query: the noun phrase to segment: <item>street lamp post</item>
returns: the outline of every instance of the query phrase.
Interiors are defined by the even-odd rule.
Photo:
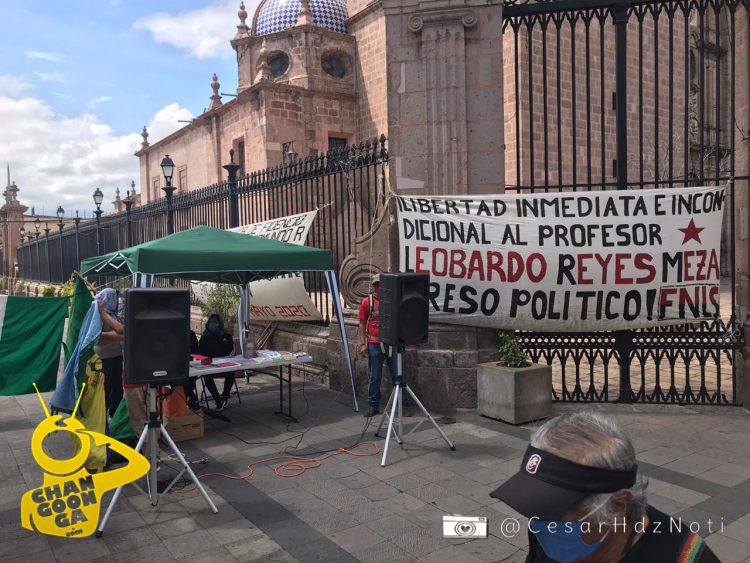
[[[60,282],[65,284],[65,261],[64,256],[63,235],[63,231],[64,225],[63,221],[64,215],[64,209],[59,205],[56,213],[58,218],[59,239],[60,263],[60,275],[61,273]]]
[[[228,185],[230,196],[229,200],[230,220],[230,228],[239,227],[239,216],[238,193],[238,189],[237,174],[240,168],[240,165],[234,163],[234,150],[230,148],[230,163],[222,167],[228,172]]]
[[[26,238],[26,231],[24,226],[23,223],[19,229],[21,244],[22,246],[25,242]],[[24,266],[22,274],[25,276],[26,275],[26,271],[25,271],[28,260],[24,260]],[[27,254],[26,249],[24,249],[24,253]]]
[[[52,266],[51,254],[50,250],[49,235],[50,229],[47,223],[45,221],[45,226],[44,230],[45,234],[45,240],[47,259],[47,280],[45,281],[52,282],[51,276]]]
[[[127,197],[123,200],[126,210],[126,246],[129,247],[132,245],[131,216],[131,208],[134,202],[131,196],[131,192],[127,191]]]
[[[165,155],[160,165],[165,179],[165,185],[162,189],[165,193],[167,204],[167,234],[170,235],[174,233],[174,217],[172,205],[172,201],[173,193],[175,189],[172,185],[172,179],[175,166],[169,155]]]
[[[41,226],[41,222],[37,216],[34,221],[35,231],[35,242],[36,258],[37,272],[38,276],[35,281],[41,281],[41,264],[39,250],[39,231]]]
[[[76,215],[74,219],[75,225],[75,240],[76,262],[76,268],[80,267],[80,246],[79,229],[80,219],[78,210],[76,210]]]
[[[101,225],[101,217],[102,213],[101,209],[101,205],[103,201],[103,195],[102,191],[97,187],[93,195],[94,202],[96,206],[95,214],[97,227],[96,228],[96,232],[97,254],[102,256],[103,252],[102,246]]]

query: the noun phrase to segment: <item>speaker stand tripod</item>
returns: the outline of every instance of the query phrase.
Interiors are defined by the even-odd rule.
[[[156,407],[156,387],[149,384],[149,419],[145,424],[144,429],[135,448],[140,453],[147,438],[149,443],[149,451],[150,469],[147,475],[147,491],[134,483],[133,485],[143,494],[149,496],[152,506],[157,506],[161,495],[168,492],[175,483],[186,473],[204,498],[213,513],[217,514],[218,510],[183,455],[179,450],[159,418],[159,414]],[[157,442],[159,438],[159,431],[171,450],[172,453],[182,468],[165,489],[163,493],[158,493],[157,482],[158,463],[157,458]],[[116,490],[112,499],[96,531],[96,537],[101,537],[108,520],[121,494],[123,486],[119,486]]]
[[[402,349],[391,346],[388,353],[392,355],[395,348],[396,360],[396,373],[393,378],[393,389],[375,434],[378,438],[387,416],[388,425],[381,466],[385,466],[392,432],[399,444],[403,444],[403,438],[417,431],[422,424],[427,420],[432,424],[452,451],[456,451],[454,445],[404,380],[402,372]],[[408,394],[424,415],[423,419],[418,422],[407,434],[403,434],[403,402],[404,392]],[[398,430],[393,427],[397,422]]]

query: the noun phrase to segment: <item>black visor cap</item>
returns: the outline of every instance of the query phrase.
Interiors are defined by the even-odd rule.
[[[520,471],[492,492],[490,496],[499,499],[527,518],[536,517],[543,520],[557,520],[574,509],[584,500],[594,494],[609,493],[631,488],[635,482],[638,467],[625,471],[604,469],[578,464],[545,451],[529,446],[522,461]]]

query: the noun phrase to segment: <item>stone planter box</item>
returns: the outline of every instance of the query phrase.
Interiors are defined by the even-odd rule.
[[[548,418],[552,410],[552,371],[550,366],[537,364],[522,368],[501,367],[495,362],[481,364],[477,365],[477,397],[479,413],[484,416],[504,421],[515,425]]]

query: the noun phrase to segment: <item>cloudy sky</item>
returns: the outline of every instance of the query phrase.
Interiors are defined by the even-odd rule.
[[[201,114],[209,102],[211,74],[217,72],[223,92],[236,92],[236,62],[229,41],[236,31],[239,0],[68,0],[53,2],[42,0],[3,0],[0,40],[0,185],[6,186],[6,163],[10,164],[11,178],[20,186],[19,200],[40,212],[53,214],[60,204],[71,216],[76,209],[90,217],[93,206],[91,195],[98,186],[105,194],[105,208],[110,209],[116,186],[124,192],[134,179],[139,192],[138,159],[132,155],[140,147],[140,130],[147,125],[152,143],[185,125],[177,122]],[[258,0],[245,1],[250,15]]]

